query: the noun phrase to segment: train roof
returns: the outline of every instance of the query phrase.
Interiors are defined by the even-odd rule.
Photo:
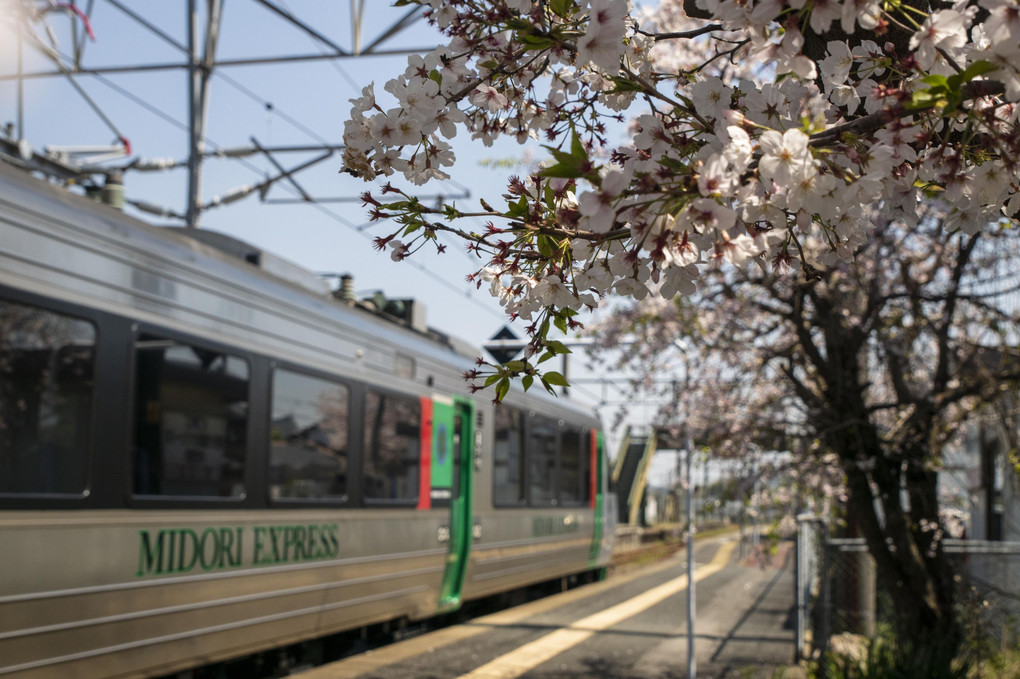
[[[363,371],[393,373],[400,354],[447,367],[447,388],[465,389],[461,376],[482,350],[427,326],[380,312],[380,301],[338,300],[321,276],[237,239],[208,230],[153,226],[97,201],[36,177],[0,161],[0,229],[7,230],[0,253],[0,282],[115,313],[130,312],[143,320],[198,332],[223,343],[246,343],[249,349],[298,361],[312,362],[311,356],[332,365],[360,366]],[[527,394],[563,410],[576,410],[578,405],[532,391]],[[417,300],[400,300],[414,315]]]
[[[328,314],[332,320],[383,335],[383,340],[411,348],[452,355],[449,360],[473,359],[480,350],[420,324],[415,329],[406,320],[373,310],[370,304],[360,301],[345,303],[334,298],[329,285],[320,276],[232,237],[206,230],[153,226],[113,208],[0,162],[0,204],[4,205],[2,220],[10,225],[28,226],[34,236],[45,235],[50,239],[45,252],[24,252],[41,258],[58,255],[56,244],[76,246],[83,252],[88,251],[93,265],[104,259],[137,265],[128,284],[136,292],[148,283],[150,296],[171,298],[173,291],[165,283],[171,278],[193,275],[198,285],[221,285],[224,298],[236,295],[241,288],[257,294],[249,299],[274,300],[301,307],[313,314]],[[62,287],[68,296],[77,297],[86,291],[39,270],[32,272],[35,284]],[[71,257],[64,278],[86,278],[90,274]],[[4,268],[0,279],[29,273],[16,265]],[[95,294],[95,303],[113,302],[114,291],[108,289],[107,294]],[[144,282],[145,271],[166,280]],[[21,246],[28,251],[27,235],[22,228]],[[100,291],[93,286],[87,286],[93,294]],[[108,278],[118,272],[107,269]]]

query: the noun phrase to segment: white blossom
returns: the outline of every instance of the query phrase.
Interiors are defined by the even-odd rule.
[[[696,83],[690,86],[690,98],[697,113],[707,119],[722,119],[725,111],[729,109],[731,95],[733,90],[722,82],[720,78],[710,78]]]
[[[429,54],[409,56],[402,74],[385,83],[379,97],[371,84],[360,91],[344,124],[343,169],[366,180],[395,175],[415,185],[447,177],[456,159],[448,141],[461,130],[487,146],[506,136],[521,143],[537,139],[556,159],[536,164],[563,176],[551,178],[539,171],[510,183],[505,205],[487,212],[508,218],[468,230],[481,261],[478,276],[507,312],[531,320],[549,307],[576,309],[606,295],[692,295],[708,265],[756,265],[787,273],[851,258],[873,233],[875,213],[916,227],[931,195],[946,206],[946,227],[973,234],[1020,209],[1014,145],[1020,98],[1020,0],[960,0],[928,12],[870,0],[695,0],[712,15],[708,22],[688,16],[681,1],[634,7],[626,0],[578,0],[572,4],[498,0],[498,12],[479,11],[486,4],[428,1],[430,17],[450,38]],[[430,228],[393,234],[390,254],[397,260],[418,249],[459,214],[400,199],[408,215],[371,198],[374,219],[391,214]],[[927,75],[953,76],[981,59],[994,67],[962,84],[959,106],[926,106],[902,113],[912,100],[940,81]],[[826,41],[824,55],[816,59],[801,31]],[[616,110],[627,134],[603,121]],[[899,42],[868,38],[896,32]],[[578,159],[575,135],[583,142],[584,159]],[[655,40],[663,32],[675,32],[671,40]]]
[[[798,129],[791,129],[781,134],[774,130],[769,130],[762,134],[760,141],[762,157],[759,163],[759,172],[764,182],[773,182],[783,187],[802,178],[813,171],[813,160],[808,145],[808,137]]]
[[[939,49],[954,51],[965,44],[967,40],[965,16],[956,10],[948,9],[934,12],[925,19],[920,29],[910,38],[909,48],[916,51],[916,57],[921,68],[930,69],[934,63]]]
[[[590,18],[586,32],[577,42],[577,60],[582,63],[591,63],[608,72],[615,73],[619,68],[621,58],[625,50],[623,39],[626,32],[625,19],[629,13],[628,0],[591,0],[590,9]]]

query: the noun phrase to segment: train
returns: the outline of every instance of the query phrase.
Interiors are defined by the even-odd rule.
[[[0,161],[0,679],[159,677],[369,625],[423,620],[457,610],[468,602],[545,581],[602,573],[611,561],[615,519],[603,437],[595,414],[564,399],[513,389],[497,407],[486,392],[472,395],[463,377],[480,351],[424,325],[414,300],[374,305],[337,292],[319,276],[240,241],[202,229],[153,226],[68,187]]]

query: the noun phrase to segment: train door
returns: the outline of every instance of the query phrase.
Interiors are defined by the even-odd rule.
[[[451,610],[459,607],[472,538],[473,509],[474,404],[466,399],[457,397],[448,400],[435,399],[433,414],[433,443],[431,493],[432,507],[449,507],[448,547],[439,603],[440,611]]]
[[[603,539],[605,528],[605,500],[603,491],[605,470],[604,440],[602,431],[592,430],[590,434],[590,505],[594,510],[594,516],[593,537],[589,557],[589,568],[594,568],[598,562],[603,546]]]

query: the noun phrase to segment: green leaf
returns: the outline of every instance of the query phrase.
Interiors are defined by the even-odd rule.
[[[499,382],[496,388],[496,401],[501,402],[508,391],[510,386],[509,379],[504,377]]]
[[[397,201],[389,203],[383,203],[381,207],[389,211],[402,211],[407,210],[413,207],[417,207],[417,203],[414,201],[408,201]]]
[[[516,202],[512,202],[508,204],[509,208],[506,214],[507,217],[511,219],[526,219],[529,212],[528,197],[522,197]]]
[[[540,253],[547,258],[551,258],[555,256],[556,248],[556,241],[549,236],[545,235],[539,235],[536,239],[536,244]]]
[[[999,66],[987,60],[977,60],[969,65],[965,70],[963,75],[967,81],[971,80],[975,77],[998,70]]]
[[[560,372],[552,371],[542,375],[542,382],[547,385],[564,386],[569,386],[569,384],[564,376]]]
[[[484,387],[488,387],[490,386],[501,378],[501,375],[498,373],[491,375],[485,380]]]
[[[502,366],[507,370],[514,372],[519,372],[524,370],[526,366],[526,362],[522,360],[514,360],[506,362]]]
[[[516,31],[531,31],[534,27],[530,21],[524,18],[517,16],[519,17],[513,17],[507,20],[505,25],[509,29]]]
[[[936,90],[937,89],[948,89],[949,85],[947,77],[939,74],[931,74],[921,78],[921,82],[922,82],[930,86],[930,89]]]
[[[565,18],[569,18],[575,8],[575,4],[573,0],[551,0],[550,5],[550,10],[556,15]]]
[[[577,178],[585,176],[581,169],[582,165],[587,163],[588,155],[578,135],[572,129],[571,149],[570,153],[550,146],[542,145],[556,161],[554,165],[544,168],[539,174],[545,177],[568,178]]]
[[[534,379],[533,375],[525,375],[521,380],[524,391],[526,391],[532,386]]]
[[[555,357],[555,353],[547,351],[547,352],[543,353],[536,363],[537,366]]]
[[[944,93],[933,92],[929,90],[918,90],[913,93],[911,100],[905,107],[909,110],[916,110],[934,108],[947,103],[946,98]]]
[[[579,164],[588,159],[588,154],[580,137],[572,127],[571,150],[571,155]]]
[[[557,164],[543,169],[538,173],[541,177],[554,178],[574,179],[584,176],[578,167],[572,165],[562,164]]]
[[[519,43],[525,46],[527,50],[540,50],[549,49],[556,46],[556,41],[548,37],[529,34],[519,33],[517,37]]]
[[[544,203],[552,209],[554,208],[556,200],[556,194],[552,187],[552,184],[547,182],[544,187],[543,194],[543,199]]]
[[[952,75],[948,79],[948,86],[954,90],[958,89],[964,84],[971,81],[977,77],[996,70],[998,67],[994,64],[986,60],[979,60],[972,63],[961,73]]]
[[[610,76],[610,80],[614,83],[615,86],[611,93],[637,92],[642,92],[646,88],[639,83],[627,78],[619,76]]]
[[[573,353],[568,347],[560,341],[554,340],[547,340],[546,344],[546,348],[556,354],[560,355]]]

